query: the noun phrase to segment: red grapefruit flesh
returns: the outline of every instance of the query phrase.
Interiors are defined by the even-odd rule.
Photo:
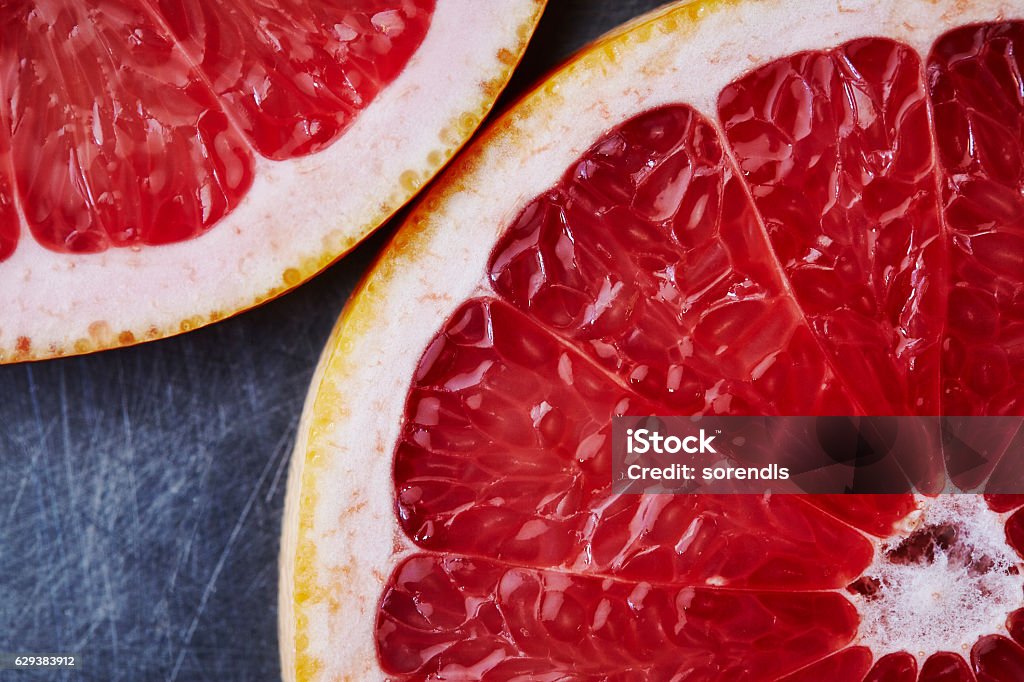
[[[391,674],[418,674],[441,661],[446,677],[467,674],[472,678],[556,680],[602,679],[615,670],[624,679],[670,679],[685,671],[695,679],[740,679],[755,666],[768,678],[811,663],[849,641],[856,628],[856,613],[850,604],[835,592],[807,592],[794,595],[778,592],[732,591],[626,582],[497,564],[484,560],[419,556],[402,564],[383,603],[380,628],[382,635],[381,653]],[[424,614],[426,606],[442,603],[460,606]],[[470,618],[461,605],[468,601],[474,603]]]
[[[611,490],[610,419],[621,414],[901,414],[1024,415],[1021,305],[1024,300],[1024,246],[1016,203],[1022,186],[1018,122],[1024,106],[1016,41],[1024,9],[1011,3],[880,2],[838,13],[829,3],[678,6],[599,44],[512,113],[415,213],[350,308],[318,377],[293,473],[282,587],[283,644],[300,680],[356,676],[402,680],[1018,680],[1024,675],[1024,496],[748,496],[616,495]],[[750,27],[788,27],[797,52],[752,34]],[[946,463],[938,452],[921,475],[941,473]],[[390,531],[390,547],[371,546]]]
[[[936,140],[943,170],[940,181],[949,243],[948,308],[942,362],[944,409],[947,414],[1019,414],[1024,412],[1024,293],[1021,282],[1024,267],[1024,169],[1021,156],[1024,151],[1024,103],[1017,93],[1024,37],[1024,25],[1017,21],[960,28],[946,35],[934,48],[927,67],[935,113]]]
[[[4,94],[10,102],[11,159],[18,200],[34,240],[48,249],[70,252],[100,252],[112,247],[176,242],[199,234],[232,210],[252,185],[253,155],[206,84],[205,77],[162,29],[161,20],[137,5],[115,2],[88,3],[18,2],[5,5],[0,21],[20,38],[5,50],[14,89]]]
[[[943,253],[928,108],[920,57],[911,47],[892,41],[869,38],[853,41],[826,52],[803,53],[756,70],[722,91],[718,105],[721,122],[771,241],[772,248],[799,305],[829,355],[843,368],[845,383],[872,412],[936,414],[940,406],[937,382],[938,345],[945,291]]]
[[[315,152],[334,141],[387,84],[396,79],[426,35],[437,0],[352,0],[342,3],[319,0],[307,4],[289,3],[268,7],[256,2],[200,2],[196,0],[160,0],[157,6],[169,29],[193,62],[200,66],[213,88],[257,151],[268,158],[281,159]]]
[[[472,635],[482,625],[462,620],[480,608],[480,595],[458,589],[477,577],[451,578],[456,587],[436,591],[420,556],[399,566],[386,593],[378,633],[381,662],[388,673],[445,677],[471,660],[483,676],[606,674],[635,654],[638,679],[667,679],[686,674],[775,680],[851,643],[846,600],[818,604],[797,621],[811,642],[817,629],[835,633],[816,648],[777,623],[765,640],[752,635],[734,654],[725,643],[734,618],[753,629],[759,617],[737,605],[707,607],[725,621],[698,625],[722,647],[708,651],[686,633],[693,620],[686,608],[675,608],[662,628],[680,639],[645,640],[669,662],[661,663],[601,618],[604,596],[571,595],[570,589],[593,578],[643,591],[656,584],[691,590],[700,585],[738,589],[816,590],[845,587],[870,563],[871,544],[854,528],[877,521],[864,508],[844,525],[816,508],[816,499],[612,495],[610,489],[609,419],[615,414],[712,413],[727,414],[934,413],[938,399],[938,358],[946,275],[923,68],[912,49],[885,39],[862,39],[827,53],[808,53],[758,69],[722,93],[719,109],[729,143],[753,199],[752,206],[711,125],[686,106],[660,108],[620,125],[593,146],[551,190],[529,204],[496,245],[489,270],[498,300],[475,302],[458,311],[426,353],[413,383],[394,467],[401,526],[421,548],[451,555],[497,559],[497,575],[482,586],[491,599],[491,646]],[[979,676],[993,670],[1009,681],[1019,649],[1008,640],[989,637],[976,643],[972,659]],[[869,668],[860,652],[844,654],[797,677],[859,679]],[[527,595],[501,589],[507,579],[517,584],[525,567],[562,569],[550,594],[541,587]],[[528,630],[547,627],[542,664],[535,663]],[[657,618],[644,603],[633,603],[631,617]],[[463,614],[449,630],[432,616]],[[589,640],[600,640],[606,658],[596,657]],[[757,658],[758,651],[770,651],[776,669]],[[768,229],[770,248],[759,231],[758,214]],[[523,318],[503,311],[508,302],[522,310]],[[987,289],[991,279],[975,276],[976,288]],[[953,34],[935,45],[941,56]],[[1000,322],[992,310],[982,324]]]
[[[0,310],[0,361],[37,358],[141,340],[185,330],[250,306],[297,284],[341,254],[406,201],[467,137],[501,89],[536,20],[539,2],[518,0],[501,13],[458,0],[241,1],[155,0],[135,4],[118,0],[20,0],[2,5],[0,19],[9,37],[0,52]],[[460,35],[469,16],[480,28],[470,40]],[[180,302],[166,301],[171,286]]]
[[[255,3],[160,2],[153,7],[107,0],[88,3],[26,2],[7,4],[0,20],[20,37],[6,55],[15,78],[11,99],[12,160],[21,204],[35,240],[49,249],[73,252],[98,252],[110,247],[177,242],[206,230],[237,205],[251,187],[254,165],[251,148],[268,158],[283,159],[314,152],[333,141],[360,111],[400,72],[426,34],[434,3],[322,3],[264,8]]]

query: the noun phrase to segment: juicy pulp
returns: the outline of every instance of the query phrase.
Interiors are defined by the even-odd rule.
[[[178,242],[205,232],[240,203],[252,183],[255,153],[276,160],[312,153],[333,142],[359,113],[401,70],[425,36],[435,0],[360,0],[336,4],[319,0],[280,3],[183,0],[131,3],[120,0],[19,0],[0,7],[0,21],[12,38],[0,50],[0,262],[12,254],[21,236],[18,206],[34,239],[51,250],[77,253]]]
[[[489,264],[493,294],[464,304],[427,349],[413,382],[394,466],[401,527],[427,553],[406,559],[390,578],[378,624],[378,650],[385,672],[415,679],[469,673],[508,678],[590,679],[608,671],[583,669],[596,639],[615,661],[630,660],[621,634],[653,618],[667,637],[675,672],[768,679],[857,679],[890,671],[907,679],[929,680],[969,667],[957,652],[896,653],[876,661],[847,626],[848,598],[824,601],[803,626],[819,647],[786,647],[753,625],[766,606],[722,608],[703,627],[721,633],[717,650],[686,634],[688,592],[743,597],[755,605],[759,590],[780,589],[797,603],[820,590],[843,593],[868,567],[881,540],[906,531],[900,524],[917,503],[911,498],[813,498],[617,497],[610,494],[607,432],[611,415],[638,412],[764,414],[907,413],[1020,414],[1022,270],[1020,228],[999,211],[967,222],[959,212],[976,186],[951,173],[952,153],[989,196],[1020,181],[979,146],[959,144],[949,131],[976,114],[976,105],[938,115],[946,92],[958,103],[965,83],[947,75],[978,59],[1004,85],[1013,30],[982,25],[963,49],[957,31],[941,38],[927,62],[893,40],[870,39],[765,65],[729,87],[719,101],[724,141],[717,126],[686,105],[669,105],[638,116],[607,133],[547,192],[530,203],[499,240]],[[982,679],[1004,679],[1024,661],[1014,614],[973,646],[970,663]],[[626,601],[625,620],[610,621],[621,583],[677,600],[669,616],[642,600]],[[656,660],[615,667],[623,679],[664,679],[668,673]],[[747,623],[743,648],[730,647],[731,632]],[[766,669],[757,655],[769,648],[779,667]],[[503,588],[530,583],[530,599]],[[464,648],[468,632],[479,648]]]

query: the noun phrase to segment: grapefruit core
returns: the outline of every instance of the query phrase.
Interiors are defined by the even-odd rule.
[[[279,2],[172,0],[15,0],[0,7],[6,39],[0,50],[0,362],[37,359],[129,344],[182,332],[256,305],[301,283],[351,248],[415,194],[466,140],[489,110],[517,62],[541,12],[543,0],[510,0],[499,5],[468,0],[283,0]]]
[[[280,646],[287,680],[564,680],[1007,681],[1024,679],[1024,497],[612,495],[609,435],[614,414],[899,414],[1020,415],[1024,410],[1024,160],[1024,4],[1016,0],[766,0],[678,4],[640,20],[581,53],[487,130],[422,200],[347,307],[314,379],[292,465],[282,547]]]

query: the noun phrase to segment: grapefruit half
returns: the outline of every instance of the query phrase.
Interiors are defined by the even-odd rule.
[[[186,331],[257,304],[294,287],[346,252],[414,195],[468,138],[489,110],[517,62],[541,12],[543,0],[508,0],[499,4],[460,0],[145,0],[17,0],[0,6],[5,39],[0,51],[0,362],[34,359],[124,345]]]
[[[610,418],[623,414],[889,414],[1022,415],[1024,403],[1024,6],[1019,0],[752,0],[678,4],[639,20],[582,52],[485,132],[421,201],[346,308],[313,383],[290,474],[282,550],[280,618],[285,678],[303,680],[1001,680],[1024,680],[1024,496],[756,496],[616,495],[611,492]]]

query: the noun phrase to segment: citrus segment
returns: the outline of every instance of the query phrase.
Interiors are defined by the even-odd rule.
[[[265,157],[281,159],[317,151],[334,141],[379,91],[396,77],[426,35],[436,0],[363,0],[268,3],[257,0],[233,1],[159,0],[154,4],[187,56],[202,69],[210,85],[256,150]]]
[[[919,678],[920,682],[975,682],[975,678],[966,662],[959,655],[947,652],[940,652],[930,656],[924,661]]]
[[[956,29],[937,41],[928,60],[928,73],[935,110],[936,138],[944,173],[943,203],[950,234],[950,288],[943,359],[945,414],[1022,414],[1024,407],[1020,386],[1024,378],[1024,290],[1020,279],[1024,270],[1024,129],[1024,101],[1020,96],[1024,30],[1023,22],[1002,22]]]
[[[786,294],[741,184],[724,153],[715,128],[686,105],[653,110],[617,126],[587,151],[552,189],[532,201],[496,245],[489,269],[496,293],[584,351],[628,384],[673,413],[774,413],[783,414],[848,413],[856,410],[837,385],[834,373]]]
[[[1007,542],[1024,557],[1024,509],[1018,509],[1012,513],[1006,521],[1005,528]]]
[[[583,531],[588,519],[586,511],[611,462],[602,444],[609,439],[611,416],[654,407],[614,385],[577,353],[559,346],[553,337],[534,327],[520,315],[499,302],[474,301],[463,306],[426,355],[409,402],[412,417],[396,454],[399,515],[409,536],[428,549],[452,548],[472,554],[490,553],[512,561],[545,565],[572,564],[580,547],[570,539]],[[490,458],[488,443],[502,443],[502,454]],[[559,383],[549,382],[550,376],[563,377]]]
[[[932,144],[921,61],[914,49],[888,39],[860,39],[824,52],[807,52],[763,66],[727,87],[720,95],[718,109],[727,137],[795,296],[816,334],[842,368],[847,382],[873,413],[934,414],[938,409],[938,349],[943,303],[942,243],[937,209]]]
[[[392,589],[385,595],[377,626],[385,672],[405,679],[481,679],[582,680],[602,679],[613,669],[621,680],[666,680],[681,676],[704,680],[743,679],[755,675],[775,677],[794,671],[847,645],[856,631],[856,615],[846,601],[836,593],[814,592],[791,595],[775,592],[736,592],[577,577],[558,572],[513,567],[482,560],[413,556],[396,569]]]
[[[252,183],[253,163],[250,150],[198,73],[143,5],[112,0],[90,2],[14,2],[0,8],[0,21],[16,37],[14,47],[2,53],[16,64],[16,91],[5,93],[10,103],[11,154],[22,211],[36,241],[51,249],[74,252],[99,252],[108,248],[177,242],[203,232],[235,207]]]
[[[1007,619],[1006,626],[1008,632],[1014,640],[1020,643],[1024,643],[1024,609],[1018,609],[1010,614]]]
[[[904,652],[899,652],[880,657],[872,667],[868,675],[864,678],[864,682],[916,682],[918,667],[916,659],[911,654]]]
[[[425,549],[496,558],[514,563],[650,581],[730,586],[780,586],[811,589],[843,587],[870,563],[871,546],[859,533],[795,498],[663,496],[650,498],[611,494],[609,440],[612,415],[659,412],[658,407],[634,397],[596,371],[586,359],[499,302],[474,301],[464,305],[425,354],[409,399],[408,416],[396,453],[395,476],[399,517],[407,535]]]
[[[978,682],[1001,682],[1005,680],[1015,680],[1024,679],[1024,648],[1005,637],[993,635],[982,639],[971,649],[971,658]]]
[[[985,498],[987,503],[990,508],[997,512],[1006,512],[1014,510],[1024,506],[1024,495],[1013,495],[1005,494],[1003,495],[986,495]]]

